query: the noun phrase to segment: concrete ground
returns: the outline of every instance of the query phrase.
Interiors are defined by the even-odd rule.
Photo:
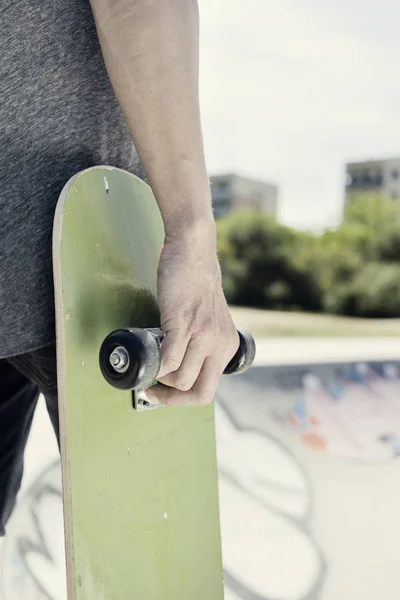
[[[255,364],[266,365],[341,362],[367,360],[386,360],[391,359],[396,360],[400,359],[400,338],[377,337],[365,338],[333,338],[309,337],[301,338],[278,337],[274,338],[257,340],[257,352]]]
[[[222,378],[216,408],[217,434],[220,475],[220,493],[226,592],[226,600],[373,600],[394,600],[400,596],[400,578],[398,542],[400,538],[400,470],[396,442],[400,435],[400,378],[397,373],[386,379],[366,375],[362,383],[343,374],[345,391],[339,399],[327,395],[316,380],[332,380],[334,371],[316,367],[309,376],[307,363],[383,360],[390,365],[400,358],[400,341],[394,338],[342,339],[259,339],[256,367],[239,378]],[[26,455],[26,470],[17,508],[11,520],[7,537],[0,547],[0,600],[66,600],[59,468],[57,447],[42,402],[38,408]],[[302,396],[292,394],[293,381],[308,384],[306,411]],[[283,370],[266,367],[279,364],[304,365]]]

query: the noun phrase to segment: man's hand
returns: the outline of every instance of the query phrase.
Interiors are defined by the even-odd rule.
[[[158,276],[158,297],[161,313],[161,325],[165,335],[161,347],[161,367],[157,378],[160,383],[150,388],[149,397],[169,406],[196,405],[205,405],[213,400],[220,376],[238,348],[239,338],[228,308],[221,285],[221,274],[216,252],[215,235],[215,227],[213,222],[200,231],[185,231],[176,236],[166,236],[159,263]]]

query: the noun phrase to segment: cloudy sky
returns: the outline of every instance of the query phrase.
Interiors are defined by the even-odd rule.
[[[209,172],[232,171],[278,183],[280,187],[279,219],[294,226],[315,228],[334,223],[340,217],[343,199],[344,163],[349,160],[400,155],[400,3],[396,0],[211,0],[199,0],[201,15],[201,104]]]

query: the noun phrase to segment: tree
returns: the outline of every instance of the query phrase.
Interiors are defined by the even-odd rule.
[[[317,310],[321,307],[322,298],[312,272],[307,266],[307,261],[304,257],[301,264],[300,256],[304,245],[309,242],[309,236],[277,223],[274,217],[249,210],[241,210],[220,220],[217,225],[219,256],[223,277],[225,294],[231,303],[257,307],[282,308],[293,306]]]

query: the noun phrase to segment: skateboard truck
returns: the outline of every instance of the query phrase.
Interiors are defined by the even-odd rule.
[[[107,382],[114,387],[123,390],[132,390],[134,408],[139,411],[157,408],[163,406],[158,403],[151,402],[145,391],[154,384],[160,367],[160,348],[164,335],[160,328],[128,328],[117,330],[109,334],[103,341],[99,355],[100,369]],[[255,344],[254,339],[248,331],[238,331],[240,341],[238,350],[225,369],[223,374],[236,374],[241,373],[248,369],[253,363],[255,355]]]

